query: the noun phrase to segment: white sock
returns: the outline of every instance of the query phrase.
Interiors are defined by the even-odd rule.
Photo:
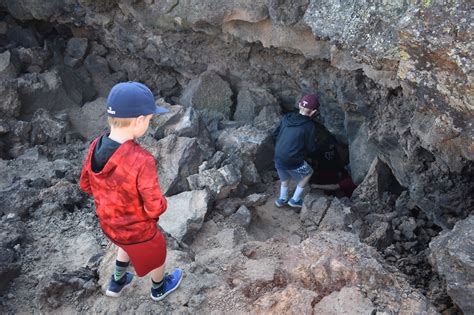
[[[303,186],[303,188],[299,186],[296,186],[296,188],[293,196],[292,199],[297,202],[298,201],[300,200],[302,192],[303,192],[304,188]]]
[[[280,197],[278,198],[285,200],[288,198],[288,186],[283,186],[283,183],[280,188]]]

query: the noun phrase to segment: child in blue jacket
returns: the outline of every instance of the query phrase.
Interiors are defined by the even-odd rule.
[[[313,172],[312,168],[305,160],[305,155],[311,155],[315,153],[316,149],[316,127],[311,118],[319,109],[319,102],[316,95],[304,95],[299,102],[299,113],[292,112],[284,116],[279,125],[274,132],[274,137],[276,140],[274,161],[281,183],[279,198],[275,202],[276,207],[281,207],[287,204],[294,208],[302,208],[302,200],[301,195]],[[291,178],[297,182],[297,187],[291,199],[288,199],[288,185]]]

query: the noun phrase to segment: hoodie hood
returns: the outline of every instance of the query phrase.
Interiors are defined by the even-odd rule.
[[[97,173],[101,172],[111,157],[115,152],[121,145],[121,144],[111,139],[106,135],[102,135],[99,139],[95,144],[91,161],[91,165],[93,173]]]
[[[294,112],[293,113],[289,113],[289,114],[285,116],[283,121],[284,125],[289,127],[300,126],[312,121],[310,117],[299,114],[301,113]]]

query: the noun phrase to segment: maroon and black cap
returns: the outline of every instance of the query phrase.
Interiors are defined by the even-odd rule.
[[[300,100],[298,104],[299,106],[313,110],[319,109],[320,106],[319,101],[316,95],[310,94],[306,94],[308,95],[304,95]]]

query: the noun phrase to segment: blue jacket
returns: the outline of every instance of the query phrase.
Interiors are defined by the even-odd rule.
[[[275,149],[275,166],[280,169],[289,170],[295,169],[301,166],[304,162],[305,158],[305,154],[312,155],[316,152],[316,128],[315,124],[310,117],[305,116],[298,113],[289,113],[283,117],[279,125],[274,132],[274,139],[276,140]]]

